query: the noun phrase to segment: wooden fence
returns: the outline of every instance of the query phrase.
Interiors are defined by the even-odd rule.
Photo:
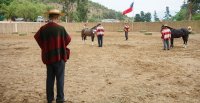
[[[162,24],[166,24],[174,28],[182,28],[182,27],[186,28],[189,26],[191,26],[194,32],[199,33],[200,33],[200,21],[181,21],[179,22],[143,22],[137,22],[129,23],[131,33],[132,32],[138,32],[142,30],[145,30],[149,32],[159,32]],[[0,34],[5,34],[22,33],[35,33],[41,26],[45,24],[46,23],[30,22],[16,22],[6,23],[0,22]],[[102,23],[102,24],[104,27],[106,32],[113,32],[122,31],[123,29],[124,23]],[[64,26],[68,32],[76,32],[81,31],[83,27],[83,23],[60,23],[60,25]],[[88,23],[88,27],[90,28],[96,25],[98,23]]]

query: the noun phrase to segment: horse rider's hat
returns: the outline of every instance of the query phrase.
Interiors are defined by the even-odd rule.
[[[165,24],[164,24],[165,27],[169,25]]]
[[[64,14],[65,13],[61,13],[60,10],[56,9],[52,9],[47,12],[48,15],[52,14],[56,14],[60,16],[63,16]]]

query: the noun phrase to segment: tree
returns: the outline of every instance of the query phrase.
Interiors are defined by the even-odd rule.
[[[69,22],[72,22],[73,20],[73,15],[74,15],[73,11],[76,11],[73,9],[75,9],[74,5],[75,7],[75,2],[77,2],[77,0],[58,0],[60,3],[61,1],[61,3],[63,6],[63,11],[61,12],[65,12],[64,13],[66,17],[67,18],[63,18]],[[55,0],[55,1],[56,1],[57,0]]]
[[[144,22],[145,20],[145,13],[142,11],[140,12],[141,22]]]
[[[45,12],[47,11],[47,7],[49,7],[44,5],[44,4],[36,2],[32,2],[28,0],[12,0],[14,1],[9,4],[11,5],[5,6],[7,5],[3,5],[3,9],[2,10],[6,18],[9,19],[16,16],[17,17],[21,17],[25,19],[27,21],[33,21],[35,20],[37,16],[42,15],[44,15],[44,11]]]
[[[136,23],[137,22],[150,22],[151,20],[151,13],[147,12],[149,13],[145,13],[142,11],[141,10],[140,14],[136,14],[134,19]]]
[[[188,15],[187,8],[188,6],[187,5],[185,1],[184,1],[182,6],[181,7],[180,11],[172,18],[172,20],[177,21],[186,20],[188,18],[187,13]]]
[[[7,6],[13,1],[11,0],[0,0],[0,21],[1,21],[5,18],[4,13],[5,12],[4,9],[5,11],[5,6]]]
[[[171,16],[168,5],[166,8],[165,17],[164,15],[164,20],[168,21],[169,20],[170,20],[172,16]]]
[[[187,0],[187,4],[184,0],[183,6],[182,4],[181,9],[173,18],[173,20],[179,21],[184,20],[200,20],[199,16],[200,12],[200,0]]]
[[[0,0],[0,4],[3,4],[8,5],[14,0]]]
[[[8,5],[2,4],[1,7],[1,11],[0,12],[2,12],[2,13],[5,17],[7,20],[14,16],[15,16],[15,12],[17,7],[15,7],[17,6],[11,3],[12,4]]]
[[[172,20],[176,21],[180,21],[188,19],[187,18],[187,8],[184,8],[180,10],[172,19]]]
[[[146,13],[144,18],[146,22],[151,22],[151,13],[147,12],[149,13]]]
[[[141,16],[139,15],[141,14],[136,14],[134,19],[136,23],[137,22],[141,22],[142,20]]]
[[[154,11],[154,21],[157,21],[155,22],[159,21],[159,19],[157,15],[157,13],[158,12]]]
[[[188,9],[189,15],[188,20],[192,20],[192,15],[196,14],[200,12],[200,0],[188,0]]]
[[[77,15],[79,19],[79,21],[81,21],[86,22],[87,20],[88,6],[88,0],[78,0],[77,3]]]

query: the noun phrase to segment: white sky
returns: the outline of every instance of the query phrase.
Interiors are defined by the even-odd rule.
[[[131,17],[136,14],[139,13],[141,12],[139,11],[144,11],[145,13],[150,12],[152,15],[153,16],[155,9],[157,13],[157,14],[160,18],[164,16],[164,12],[166,11],[166,6],[168,6],[171,14],[173,15],[180,10],[181,5],[183,4],[184,0],[92,0],[90,1],[101,3],[99,4],[103,5],[108,8],[111,9],[122,12],[123,11],[128,8],[129,8],[131,3],[134,1],[133,12],[129,13],[128,16]]]

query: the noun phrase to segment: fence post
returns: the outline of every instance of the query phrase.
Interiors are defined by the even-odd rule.
[[[14,32],[17,33],[18,31],[17,27],[17,23],[14,23]]]

